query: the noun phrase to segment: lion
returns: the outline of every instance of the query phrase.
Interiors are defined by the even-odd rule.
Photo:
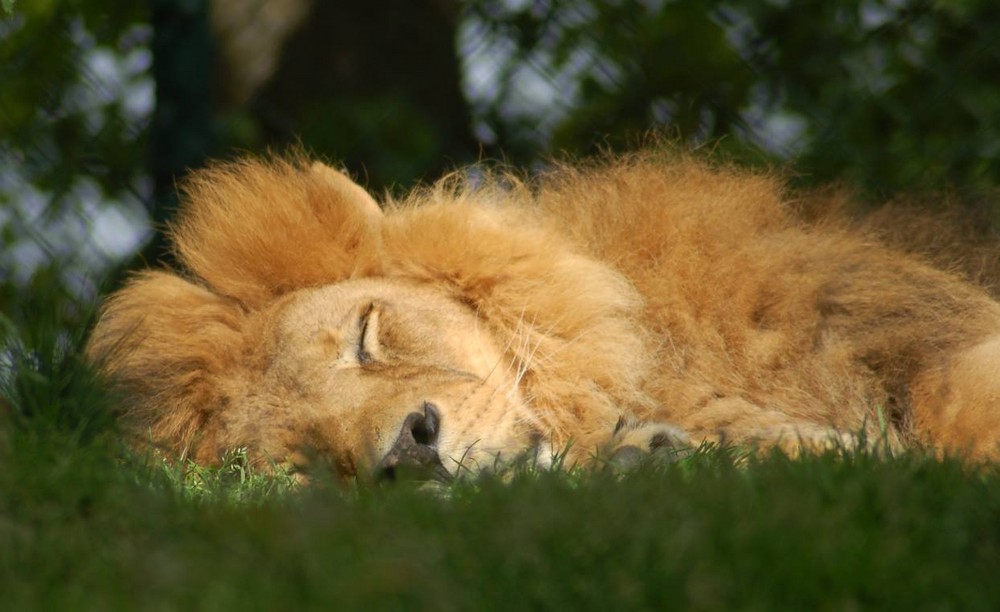
[[[920,447],[977,460],[996,458],[1000,449],[1000,305],[978,286],[835,219],[807,220],[796,211],[824,196],[790,192],[775,173],[750,171],[678,154],[646,153],[557,168],[531,180],[482,169],[459,173],[381,204],[346,175],[303,154],[240,159],[197,171],[184,183],[182,208],[170,233],[179,268],[141,271],[105,302],[86,354],[122,395],[122,423],[136,441],[203,464],[218,463],[227,450],[243,447],[256,462],[303,472],[320,459],[346,479],[416,467],[442,480],[527,456],[540,464],[589,465],[603,458],[713,443],[798,451],[883,442],[894,448]]]

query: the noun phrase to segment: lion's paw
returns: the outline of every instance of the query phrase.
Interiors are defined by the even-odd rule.
[[[660,422],[643,422],[633,417],[622,416],[616,425],[610,441],[601,450],[600,456],[614,469],[628,469],[636,466],[652,456],[658,459],[674,460],[686,454],[692,447],[689,435],[682,429],[676,426]]]

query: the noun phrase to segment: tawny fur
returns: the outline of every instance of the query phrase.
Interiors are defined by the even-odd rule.
[[[248,392],[269,359],[257,320],[283,298],[300,290],[361,278],[405,279],[467,305],[503,352],[541,437],[586,448],[599,446],[623,415],[645,422],[675,423],[697,440],[809,445],[861,432],[902,445],[914,443],[975,457],[995,457],[1000,446],[1000,306],[979,287],[878,242],[871,233],[834,218],[806,221],[797,214],[808,194],[789,195],[778,178],[674,156],[643,154],[591,166],[558,168],[529,186],[508,177],[445,180],[397,202],[386,202],[381,217],[370,198],[344,176],[301,159],[246,160],[201,171],[187,183],[184,211],[172,234],[190,281],[169,272],[146,272],[109,300],[91,341],[90,353],[125,393],[127,420],[135,430],[177,451],[187,449],[209,462],[225,444],[261,444],[273,453],[296,448],[294,427],[284,427],[281,442],[234,437],[233,405],[257,401],[256,415],[286,400],[274,388]]]

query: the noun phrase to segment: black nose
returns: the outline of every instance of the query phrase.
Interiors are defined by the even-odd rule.
[[[440,416],[437,408],[433,403],[425,402],[423,406],[424,414],[414,413],[409,414],[404,422],[403,429],[404,433],[408,428],[412,435],[413,439],[417,444],[429,446],[436,443],[440,427]]]
[[[445,468],[435,447],[440,429],[441,418],[437,406],[426,401],[422,406],[423,412],[413,412],[407,415],[398,436],[391,449],[380,462],[377,469],[378,476],[386,480],[396,480],[401,478],[448,480],[452,477]]]

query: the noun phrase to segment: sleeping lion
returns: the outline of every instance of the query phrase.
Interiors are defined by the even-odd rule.
[[[180,269],[144,271],[106,301],[87,353],[123,396],[123,422],[138,441],[204,464],[217,463],[227,450],[243,448],[260,463],[300,470],[321,459],[346,479],[414,467],[442,479],[527,455],[544,465],[556,454],[569,465],[708,442],[800,451],[882,441],[897,449],[917,445],[978,460],[1000,455],[1000,306],[980,288],[833,222],[804,222],[775,177],[652,152],[576,168],[560,168],[529,184],[482,171],[452,177],[381,205],[343,173],[301,157],[238,160],[198,172],[186,183],[184,204],[171,234]]]

